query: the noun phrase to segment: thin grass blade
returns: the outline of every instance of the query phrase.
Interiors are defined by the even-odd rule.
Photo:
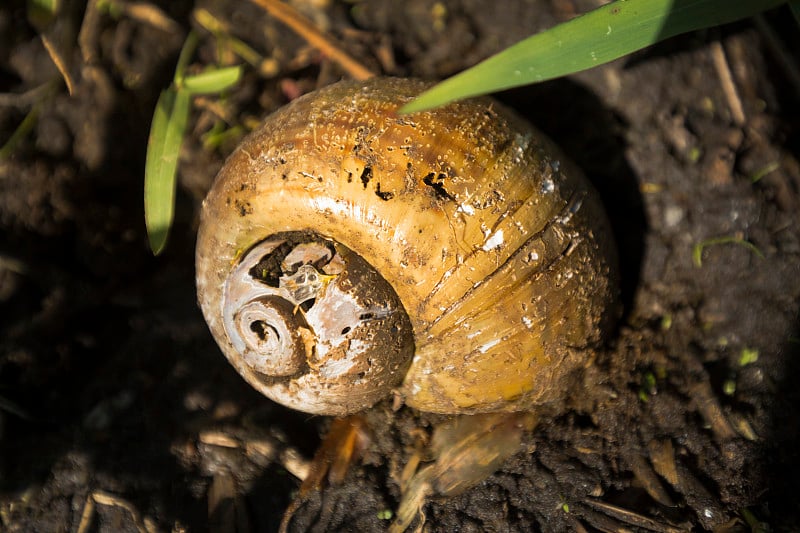
[[[6,142],[0,148],[0,162],[11,157],[20,142],[32,131],[36,124],[41,108],[41,103],[33,106],[25,117]]]
[[[173,82],[176,87],[181,87],[186,69],[197,46],[198,42],[198,36],[194,31],[190,31],[181,49],[178,59],[173,79]]]
[[[795,19],[800,26],[800,0],[790,0],[788,4]]]
[[[436,85],[402,108],[401,114],[432,108],[455,100],[542,81],[570,74],[606,63],[659,41],[682,33],[735,21],[783,4],[785,0],[618,0],[572,20],[530,37],[469,69]]]
[[[190,96],[186,91],[177,91],[171,88],[162,92],[157,104],[152,123],[146,159],[144,196],[145,210],[145,219],[150,245],[155,256],[163,250],[174,215],[174,200],[176,185],[176,172],[180,147],[188,119]]]
[[[242,72],[242,66],[234,66],[208,70],[202,73],[190,76],[186,76],[183,80],[183,85],[182,89],[188,91],[191,95],[201,94],[218,93],[236,84],[240,79]]]

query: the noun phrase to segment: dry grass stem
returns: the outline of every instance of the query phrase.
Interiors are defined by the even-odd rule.
[[[96,504],[120,508],[128,512],[139,533],[150,533],[156,529],[150,520],[143,520],[138,510],[130,503],[114,495],[102,491],[96,490],[91,493],[87,498],[81,515],[81,519],[77,531],[79,533],[86,533],[90,530],[96,509]]]
[[[689,530],[658,522],[650,518],[621,507],[611,504],[596,500],[587,499],[583,501],[591,507],[604,513],[609,516],[626,524],[651,531],[661,533],[684,533]]]
[[[289,5],[276,0],[250,0],[273,16],[298,34],[325,56],[339,64],[352,78],[359,80],[365,80],[375,75],[372,71],[351,57],[318,29],[311,22]]]
[[[137,21],[145,23],[168,33],[184,33],[180,25],[159,8],[151,4],[142,2],[132,2],[130,3],[120,3],[119,6],[127,16]]]
[[[70,96],[74,95],[74,90],[75,84],[65,60],[52,41],[49,36],[45,34],[41,34],[41,39],[44,46],[51,59],[59,71],[65,83]]]
[[[746,119],[742,105],[722,44],[718,41],[712,42],[710,48],[713,61],[723,89],[729,107],[731,111],[734,122],[739,126],[745,125]]]
[[[703,381],[694,385],[691,389],[692,400],[696,408],[710,427],[716,437],[722,442],[731,440],[737,436],[737,434],[725,416],[721,407],[711,389],[710,385],[707,381]]]

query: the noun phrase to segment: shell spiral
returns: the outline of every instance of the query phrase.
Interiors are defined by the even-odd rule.
[[[466,413],[524,409],[561,398],[573,372],[591,359],[592,348],[603,338],[617,313],[617,266],[611,233],[596,192],[540,133],[490,99],[474,99],[411,115],[397,115],[396,110],[428,86],[420,81],[375,78],[366,82],[341,82],[295,100],[266,119],[230,156],[204,202],[196,254],[198,301],[212,333],[228,359],[250,384],[268,397],[297,409],[318,414],[344,414],[361,410],[396,390],[410,406],[431,412]]]

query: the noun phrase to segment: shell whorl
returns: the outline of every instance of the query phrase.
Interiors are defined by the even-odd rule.
[[[222,325],[239,371],[247,373],[281,402],[305,411],[321,414],[343,414],[363,409],[375,403],[401,382],[415,349],[408,316],[390,285],[361,258],[340,244],[310,232],[286,232],[274,234],[247,251],[225,280],[221,307]]]
[[[452,413],[522,409],[563,396],[563,378],[586,361],[586,349],[599,341],[616,311],[616,267],[610,231],[595,192],[540,134],[489,99],[470,100],[414,115],[400,117],[395,111],[427,86],[421,82],[394,79],[377,79],[366,82],[343,82],[302,97],[272,115],[230,157],[205,201],[197,248],[198,298],[211,330],[227,357],[251,384],[271,398],[309,412],[337,414],[357,410],[397,387],[408,404],[429,411]],[[339,386],[332,379],[308,386],[324,363],[317,360],[319,335],[308,319],[347,277],[335,270],[345,258],[355,258],[385,281],[397,299],[357,304],[366,307],[404,310],[407,322],[371,336],[381,336],[410,359],[388,364],[390,376],[374,381],[381,393],[352,392],[353,401],[330,392]],[[253,278],[249,261],[263,262],[262,245],[288,237],[292,246],[283,259],[301,245],[331,249],[331,259],[310,262],[318,274],[334,277],[321,288],[302,288],[316,295],[309,310],[274,312],[310,328],[312,335],[298,334],[303,348],[288,354],[282,376],[256,371],[238,339],[228,334],[222,316],[236,316],[223,302],[236,300],[234,307],[263,298],[265,281]],[[303,308],[287,284],[297,271],[275,271],[270,294]],[[270,338],[272,332],[245,320],[239,329],[256,344]],[[248,296],[233,296],[236,276],[245,271],[258,290]],[[374,355],[368,355],[364,367],[383,366]],[[397,342],[395,333],[407,330],[412,338]]]

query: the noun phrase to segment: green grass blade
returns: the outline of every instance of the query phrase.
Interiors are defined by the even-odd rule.
[[[469,69],[438,84],[401,109],[402,114],[431,108],[455,100],[542,81],[570,74],[606,63],[659,41],[682,33],[735,21],[782,4],[785,0],[618,0],[572,20],[530,37]]]
[[[202,73],[196,75],[188,76],[183,79],[183,89],[193,95],[200,94],[218,93],[236,84],[240,79],[242,72],[242,66],[228,67],[208,70]]]
[[[186,67],[187,67],[196,48],[198,43],[198,36],[194,31],[190,31],[183,45],[179,55],[173,80],[175,86],[180,88],[182,84]]]
[[[174,200],[176,185],[176,175],[179,152],[189,113],[190,95],[185,91],[177,91],[171,88],[162,92],[157,104],[151,127],[146,159],[144,195],[145,211],[145,219],[150,245],[154,255],[158,255],[164,248],[172,221],[174,212]]]
[[[36,124],[41,106],[42,105],[38,104],[31,109],[20,124],[5,143],[0,149],[0,161],[10,158],[21,141],[32,131]]]
[[[788,2],[788,3],[791,10],[797,23],[800,25],[800,0],[792,0]]]

